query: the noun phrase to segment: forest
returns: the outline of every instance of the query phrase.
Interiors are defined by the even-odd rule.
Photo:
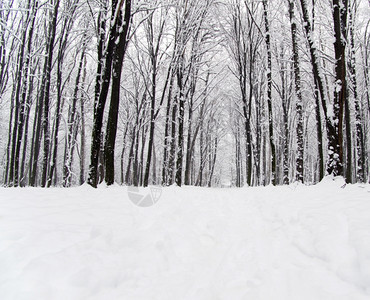
[[[87,184],[96,187],[101,183],[138,186],[159,185],[226,187],[233,186],[286,185],[292,183],[317,184],[327,175],[343,176],[348,184],[370,182],[370,93],[369,89],[370,25],[370,2],[366,0],[92,0],[2,0],[0,4],[0,177],[3,186],[62,186],[66,187]]]

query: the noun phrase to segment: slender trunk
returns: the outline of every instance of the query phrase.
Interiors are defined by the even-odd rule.
[[[305,32],[306,32],[306,38],[309,45],[310,55],[314,79],[315,89],[315,103],[316,123],[318,142],[319,164],[320,168],[319,173],[320,181],[324,175],[324,162],[322,133],[321,114],[320,110],[319,97],[321,100],[321,106],[322,106],[325,119],[328,140],[335,136],[335,130],[333,125],[328,115],[327,110],[327,103],[324,85],[319,66],[319,59],[317,54],[317,50],[314,44],[312,37],[312,33],[311,24],[309,20],[307,7],[306,0],[300,0],[303,15]]]
[[[129,125],[127,123],[124,133],[123,140],[123,144],[121,154],[121,185],[125,182],[124,175],[124,156],[126,148],[126,139]]]
[[[176,130],[177,132],[176,123],[177,110],[178,102],[177,104],[177,99],[176,97],[172,107],[171,126],[171,135],[170,148],[168,164],[168,185],[172,185],[173,184],[175,169],[176,145]]]
[[[349,65],[350,76],[352,84],[353,94],[355,105],[355,117],[356,139],[357,169],[356,176],[356,180],[361,183],[365,182],[365,178],[364,174],[365,168],[364,141],[364,136],[362,124],[362,119],[361,115],[360,102],[358,98],[358,94],[356,72],[356,56],[354,38],[354,16],[351,8],[349,15],[349,26],[351,53],[350,51],[351,57]]]
[[[74,90],[72,100],[71,106],[69,107],[68,118],[68,128],[66,152],[65,151],[66,156],[64,160],[63,173],[63,186],[67,187],[70,186],[72,173],[72,155],[75,143],[74,137],[74,133],[76,126],[76,111],[78,96],[80,88],[79,89],[81,74],[83,69],[83,65],[85,54],[85,45],[83,45],[78,67],[77,73]]]
[[[23,63],[25,54],[24,54],[26,47],[26,43],[29,21],[30,1],[28,1],[28,7],[25,22],[25,26],[22,33],[22,38],[18,55],[18,64],[16,84],[16,90],[14,96],[14,121],[12,133],[11,151],[10,160],[9,173],[9,177],[8,184],[16,186],[18,185],[18,178],[14,177],[15,173],[18,177],[18,169],[15,171],[15,164],[18,168],[18,161],[16,164],[16,151],[17,149],[19,154],[19,149],[20,148],[16,149],[17,142],[18,140],[17,136],[19,131],[19,127],[23,126],[24,107],[24,103],[21,103],[20,99],[21,95],[22,85],[26,85],[26,81],[23,81],[23,72],[25,71],[27,75],[27,69],[25,69]]]
[[[170,143],[170,138],[171,116],[171,112],[172,92],[174,76],[175,75],[171,75],[171,76],[167,101],[166,114],[165,128],[164,141],[164,147],[162,173],[162,185],[166,185],[168,184],[169,160],[168,155],[169,151],[168,150],[168,146]]]
[[[142,132],[142,136],[141,143],[142,144],[140,157],[139,170],[139,176],[138,185],[142,186],[143,185],[144,167],[144,151],[146,142],[147,130],[147,126],[143,126]]]
[[[184,146],[184,122],[185,104],[185,100],[183,88],[183,70],[180,68],[178,71],[177,79],[178,83],[179,93],[178,106],[179,104],[178,123],[178,142],[177,149],[176,170],[175,181],[178,186],[182,185],[183,158]],[[184,58],[179,58],[182,59]]]
[[[235,139],[235,148],[236,146],[235,152],[236,174],[236,187],[240,187],[241,185],[241,172],[240,159],[241,161],[240,155],[241,157],[240,148],[240,131],[239,126],[236,126]]]
[[[22,92],[20,105],[20,109],[18,125],[17,132],[17,140],[15,153],[14,170],[14,186],[18,186],[19,180],[19,172],[20,154],[22,139],[26,116],[27,104],[26,100],[27,92],[27,88],[28,78],[30,71],[31,52],[33,37],[34,27],[37,10],[37,1],[33,7],[31,18],[31,25],[28,34],[28,41],[27,46],[26,59],[24,65],[25,75],[24,73]]]
[[[11,96],[10,107],[10,114],[8,128],[8,141],[6,151],[6,165],[4,179],[4,183],[6,187],[9,183],[11,184],[10,179],[9,181],[10,159],[11,149],[12,143],[11,145],[12,137],[12,126],[14,115],[14,102],[15,104],[14,97],[15,89],[13,88]]]
[[[218,139],[219,138],[215,137],[214,146],[212,156],[210,171],[208,182],[208,187],[211,187],[212,185],[212,180],[214,172],[216,161],[217,155]]]
[[[135,144],[134,150],[133,169],[133,184],[134,186],[138,186],[139,184],[139,157],[140,135],[140,129],[139,127],[136,131]]]
[[[323,140],[322,127],[321,114],[320,107],[319,92],[317,86],[317,82],[315,79],[315,89],[314,93],[315,101],[315,111],[316,123],[317,145],[318,156],[317,159],[318,159],[319,175],[318,181],[320,181],[323,179],[325,171],[324,160]]]
[[[296,20],[294,14],[294,4],[293,0],[289,0],[289,12],[291,27],[291,31],[293,54],[293,58],[295,81],[295,89],[297,97],[296,101],[297,121],[296,133],[297,143],[296,166],[296,181],[303,183],[304,179],[304,175],[303,173],[304,169],[303,160],[304,155],[303,132],[303,104],[301,88],[300,69],[298,50],[297,35],[297,31]]]
[[[157,183],[157,164],[156,151],[154,146],[153,151],[153,159],[152,176],[152,183],[156,185]]]
[[[267,0],[263,0],[264,13],[265,35],[265,39],[267,50],[267,101],[268,111],[269,133],[269,137],[271,156],[271,183],[276,186],[276,154],[274,138],[273,127],[273,123],[272,100],[272,63],[271,52],[270,31],[269,26]]]
[[[40,149],[41,141],[41,127],[42,115],[43,101],[42,92],[41,92],[43,84],[41,82],[41,86],[37,92],[37,98],[35,110],[35,115],[33,127],[33,131],[30,156],[29,161],[29,186],[37,186],[37,173],[38,157]]]
[[[80,105],[81,123],[80,144],[80,185],[82,185],[85,181],[85,147],[86,149],[85,142],[85,107],[84,109],[85,95],[86,91],[85,90],[85,83],[87,71],[86,68],[87,61],[86,63],[86,58],[85,56],[83,74],[81,90]]]
[[[57,159],[57,153],[59,140],[58,139],[59,128],[61,116],[62,89],[62,68],[64,60],[64,56],[67,42],[69,33],[68,28],[63,34],[60,39],[58,55],[57,62],[57,99],[55,117],[55,127],[54,131],[53,150],[51,163],[48,176],[47,183],[47,187],[51,186],[52,181],[56,167]],[[63,25],[63,29],[67,27],[67,21],[66,19]]]
[[[51,75],[54,44],[56,33],[57,19],[60,0],[55,0],[53,9],[54,8],[48,34],[48,46],[46,62],[46,70],[45,75],[43,79],[45,82],[45,88],[43,92],[44,96],[43,115],[43,132],[44,136],[43,155],[43,162],[41,182],[41,186],[44,187],[46,186],[47,174],[49,162],[50,141],[49,120],[50,96]]]
[[[150,118],[150,122],[149,135],[148,146],[147,159],[145,168],[145,172],[143,184],[144,187],[147,187],[149,182],[150,168],[152,157],[153,148],[154,140],[155,118],[155,113],[156,91],[156,84],[157,66],[156,57],[153,56],[152,59],[152,86],[151,97]]]
[[[196,185],[198,186],[202,186],[203,182],[203,170],[205,162],[204,155],[204,134],[203,117],[200,121],[200,139],[199,143],[200,149],[200,163],[197,181]]]
[[[193,120],[192,118],[193,114],[193,110],[192,99],[191,102],[189,106],[188,117],[188,130],[187,141],[186,150],[185,167],[184,182],[185,186],[190,184],[190,179],[191,163],[193,154],[192,153],[192,148],[193,150],[192,143],[192,124]]]
[[[125,179],[125,183],[129,185],[133,182],[132,181],[130,177],[131,173],[131,165],[133,164],[134,156],[134,150],[136,139],[136,126],[132,129],[131,142],[131,146],[130,146],[128,162],[126,172]]]
[[[30,80],[28,90],[26,102],[26,111],[25,113],[26,117],[25,122],[25,126],[23,140],[23,144],[22,155],[20,173],[20,186],[24,187],[26,184],[25,166],[26,162],[26,158],[28,139],[28,135],[29,119],[31,108],[31,96],[33,92],[34,79],[35,75],[36,67],[31,71],[30,78]]]

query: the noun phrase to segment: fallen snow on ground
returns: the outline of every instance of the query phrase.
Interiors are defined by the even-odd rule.
[[[146,208],[136,206],[128,199],[126,187],[101,187],[95,190],[87,186],[67,189],[11,188],[0,188],[0,296],[2,300],[15,299],[60,300],[87,299],[169,300],[188,299],[216,300],[259,299],[329,300],[370,299],[370,185],[348,185],[342,188],[342,180],[327,179],[315,186],[266,187],[233,189],[183,188],[170,187],[162,189],[162,195],[157,204]]]

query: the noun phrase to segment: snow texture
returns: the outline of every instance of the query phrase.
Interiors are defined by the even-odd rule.
[[[161,198],[155,205],[145,208],[135,206],[128,198],[126,188],[117,186],[94,189],[87,186],[67,189],[11,188],[0,190],[0,293],[1,300],[16,299],[70,299],[146,299],[202,299],[207,300],[268,299],[351,300],[370,299],[370,185],[345,185],[342,179],[334,180],[327,178],[317,186],[303,186],[210,189],[189,187],[182,188],[170,187],[163,189]]]

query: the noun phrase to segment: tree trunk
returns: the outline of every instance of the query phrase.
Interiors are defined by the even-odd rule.
[[[41,90],[43,85],[43,80],[41,83],[41,88],[39,88],[37,95],[37,100],[35,110],[35,115],[33,127],[33,132],[29,162],[29,186],[37,186],[37,172],[38,158],[40,149],[41,141],[41,126],[42,118],[43,98]]]
[[[317,54],[317,50],[314,44],[312,37],[312,32],[311,25],[309,20],[307,7],[306,0],[300,0],[303,15],[305,32],[306,32],[306,38],[308,42],[309,46],[312,67],[314,79],[315,89],[315,103],[316,123],[318,142],[318,149],[319,157],[318,155],[319,165],[319,179],[321,180],[324,175],[324,162],[322,134],[321,114],[320,111],[319,97],[320,97],[323,110],[325,118],[327,134],[329,139],[334,134],[335,136],[334,128],[331,121],[328,116],[327,109],[327,102],[325,94],[324,85],[319,66],[319,59]]]
[[[178,102],[177,104],[177,99],[176,97],[172,107],[171,126],[171,135],[170,148],[168,164],[168,185],[172,185],[173,184],[175,169],[176,145],[176,124],[177,110]]]
[[[9,173],[9,177],[8,184],[16,186],[18,185],[18,178],[15,177],[15,173],[17,177],[18,177],[18,161],[16,162],[16,152],[18,149],[18,158],[19,156],[19,148],[16,147],[19,139],[17,138],[20,128],[23,127],[24,115],[24,104],[20,100],[22,84],[26,86],[27,82],[23,80],[23,72],[25,71],[27,77],[27,68],[26,70],[23,63],[25,54],[27,35],[30,15],[30,11],[31,1],[29,0],[25,19],[25,23],[22,34],[22,38],[18,55],[18,65],[16,81],[16,90],[14,96],[14,121],[12,133],[11,151],[10,160]],[[17,170],[15,172],[15,166],[17,166]],[[29,55],[26,53],[27,57]]]
[[[333,127],[332,132],[328,132],[328,142],[329,154],[327,166],[327,172],[336,176],[343,176],[343,116],[345,103],[348,99],[346,77],[345,41],[343,40],[346,36],[345,27],[346,29],[347,0],[333,0],[333,12],[334,32],[335,40],[334,44],[335,58],[335,80],[333,113],[334,115],[332,121]]]
[[[49,118],[50,96],[50,90],[51,78],[52,64],[54,44],[56,33],[57,19],[60,0],[55,0],[55,2],[53,1],[54,6],[54,10],[52,15],[52,19],[49,30],[48,35],[48,47],[46,61],[46,71],[43,79],[45,82],[45,89],[41,91],[44,93],[43,118],[43,125],[44,143],[43,164],[41,182],[41,186],[44,187],[46,186],[47,174],[49,162],[50,139],[49,124]]]
[[[365,169],[364,140],[364,135],[363,131],[360,104],[358,97],[357,85],[356,68],[356,57],[354,37],[354,16],[351,8],[349,15],[349,21],[350,45],[351,49],[350,53],[351,57],[349,64],[349,68],[351,79],[352,84],[353,94],[355,105],[355,118],[356,140],[356,149],[357,159],[356,161],[357,165],[356,180],[361,183],[365,182],[365,178],[364,173]]]
[[[303,162],[304,153],[303,134],[303,104],[301,88],[300,70],[298,50],[297,35],[297,31],[296,20],[294,14],[294,4],[293,0],[289,0],[289,12],[291,27],[291,31],[293,54],[293,58],[295,81],[295,89],[297,97],[296,101],[297,121],[296,133],[297,143],[296,166],[296,181],[303,183],[304,179],[304,175],[303,173],[304,169]]]
[[[52,159],[49,171],[47,182],[47,187],[50,187],[51,185],[57,161],[57,153],[59,140],[58,137],[61,114],[62,90],[62,68],[64,61],[64,57],[68,39],[70,29],[72,24],[71,19],[65,19],[63,26],[66,30],[63,32],[59,42],[59,48],[57,62],[57,99],[55,117],[55,126],[54,135],[53,148]]]
[[[81,90],[80,105],[81,122],[80,145],[80,182],[79,182],[81,186],[85,181],[85,147],[86,149],[85,142],[85,110],[84,106],[85,98],[85,92],[86,94],[85,88],[86,72],[87,74],[86,67],[86,55],[85,57],[83,74]]]
[[[267,0],[263,0],[264,15],[265,33],[265,39],[267,50],[267,102],[268,110],[269,132],[269,137],[271,156],[271,183],[276,186],[276,153],[274,140],[273,125],[272,99],[272,65],[271,50],[270,33],[268,15],[268,11]]]
[[[78,98],[81,74],[83,69],[83,65],[85,54],[85,45],[83,45],[78,67],[77,73],[73,95],[71,104],[69,108],[68,117],[68,130],[66,148],[65,154],[66,156],[64,160],[63,173],[63,187],[69,187],[71,183],[72,169],[71,171],[72,165],[72,158],[74,149],[75,141],[75,135],[74,133],[76,129],[76,118],[77,102]]]
[[[184,122],[185,104],[185,100],[183,88],[183,71],[181,67],[178,69],[177,78],[179,94],[178,103],[179,108],[178,119],[178,140],[177,149],[176,170],[175,181],[178,186],[182,185],[183,158],[184,146]],[[180,60],[184,60],[181,57]]]
[[[30,73],[30,80],[29,84],[27,97],[26,102],[26,111],[25,113],[26,117],[25,122],[25,126],[23,140],[23,144],[22,155],[20,173],[20,186],[24,187],[26,184],[26,177],[25,173],[26,157],[28,141],[28,135],[29,119],[31,108],[31,96],[33,92],[34,79],[36,70],[36,66]]]
[[[14,169],[14,186],[18,186],[19,180],[19,173],[20,153],[23,134],[23,131],[25,124],[27,105],[27,90],[28,78],[30,71],[31,52],[32,46],[34,27],[37,10],[37,2],[33,4],[32,10],[31,21],[31,25],[28,34],[28,40],[27,47],[26,58],[24,66],[25,74],[24,74],[22,91],[20,107],[19,119],[17,131],[17,141],[15,154]]]
[[[111,98],[108,119],[104,151],[105,167],[105,180],[108,186],[114,183],[114,155],[117,126],[120,95],[120,89],[122,66],[127,47],[127,39],[131,18],[131,0],[125,0],[125,8],[124,17],[123,19],[121,13],[118,18],[117,29],[119,41],[114,51],[113,70],[112,69],[113,75],[111,93]]]
[[[101,79],[101,83],[96,89],[96,94],[99,93],[94,105],[94,119],[92,133],[92,137],[90,161],[88,183],[93,187],[97,187],[98,181],[98,167],[101,147],[102,133],[102,126],[105,106],[109,88],[111,76],[112,66],[118,33],[117,23],[119,20],[118,16],[122,7],[124,0],[118,0],[121,1],[117,4],[117,0],[112,0],[112,23],[110,28],[107,47],[104,53],[105,63],[104,68],[102,68],[102,75],[96,74]],[[99,46],[100,48],[100,41]]]
[[[165,128],[164,141],[163,159],[162,174],[162,185],[167,185],[168,183],[169,161],[169,151],[168,147],[170,143],[170,139],[171,119],[171,112],[172,92],[174,76],[173,73],[171,76],[167,101],[166,114]]]

